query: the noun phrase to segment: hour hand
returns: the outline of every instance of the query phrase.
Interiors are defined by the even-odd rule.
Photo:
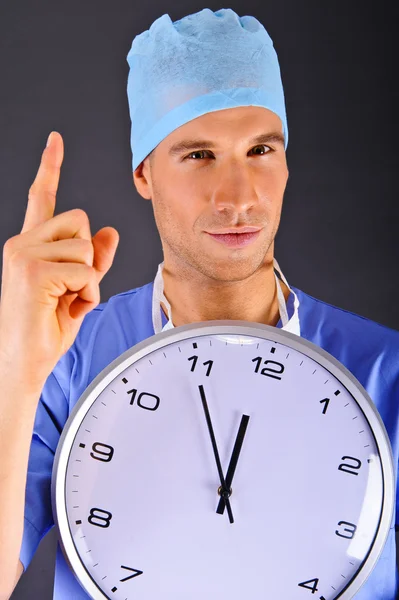
[[[246,431],[249,419],[249,415],[242,415],[241,421],[234,446],[228,469],[225,482],[227,488],[229,491],[231,485],[236,467]],[[222,493],[216,512],[220,514],[223,514],[225,506],[225,500]]]

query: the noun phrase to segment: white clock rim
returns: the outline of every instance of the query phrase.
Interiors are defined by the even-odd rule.
[[[362,567],[355,578],[336,600],[350,600],[359,590],[368,578],[381,554],[388,536],[393,515],[395,499],[393,457],[390,441],[383,421],[367,391],[349,370],[332,355],[317,345],[302,337],[287,331],[269,325],[239,320],[215,320],[187,324],[164,331],[149,337],[128,349],[116,358],[97,375],[84,391],[72,410],[62,431],[54,459],[51,483],[51,499],[54,522],[58,531],[58,540],[67,563],[84,589],[92,596],[93,600],[110,600],[99,589],[84,566],[76,550],[68,523],[65,498],[65,489],[66,469],[71,448],[77,432],[86,414],[102,391],[124,370],[148,354],[173,343],[196,337],[215,335],[252,336],[289,346],[313,359],[332,373],[356,400],[370,425],[380,454],[384,489],[380,521],[375,539]]]

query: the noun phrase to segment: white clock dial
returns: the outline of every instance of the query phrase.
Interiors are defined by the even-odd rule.
[[[254,597],[293,600],[351,598],[369,573],[387,535],[393,503],[392,464],[388,439],[383,424],[360,384],[337,361],[312,344],[274,328],[247,324],[239,326],[187,326],[159,335],[143,343],[123,354],[93,381],[80,400],[68,422],[56,460],[57,478],[53,499],[64,552],[81,583],[93,598],[187,600]],[[203,401],[205,397],[224,481],[241,424],[242,443],[231,485],[230,515],[219,493],[222,484]]]

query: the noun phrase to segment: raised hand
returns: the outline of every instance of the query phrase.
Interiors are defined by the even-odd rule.
[[[50,145],[44,149],[36,177],[29,191],[27,208],[21,233],[7,240],[3,249],[3,266],[0,303],[0,361],[13,369],[18,377],[31,389],[42,389],[47,378],[62,355],[70,348],[76,337],[85,315],[100,303],[99,283],[112,265],[119,239],[118,231],[111,227],[104,227],[92,238],[87,214],[78,208],[54,216],[56,197],[64,151],[62,136],[57,132],[52,132]]]

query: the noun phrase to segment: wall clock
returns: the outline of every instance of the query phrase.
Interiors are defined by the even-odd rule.
[[[323,349],[294,334],[263,324],[224,320],[190,324],[159,333],[130,348],[99,373],[83,393],[70,415],[57,448],[52,477],[52,498],[54,517],[64,555],[82,587],[95,600],[195,600],[252,597],[277,600],[347,600],[353,597],[373,569],[386,540],[393,513],[395,487],[392,452],[385,426],[365,389],[345,367]]]

